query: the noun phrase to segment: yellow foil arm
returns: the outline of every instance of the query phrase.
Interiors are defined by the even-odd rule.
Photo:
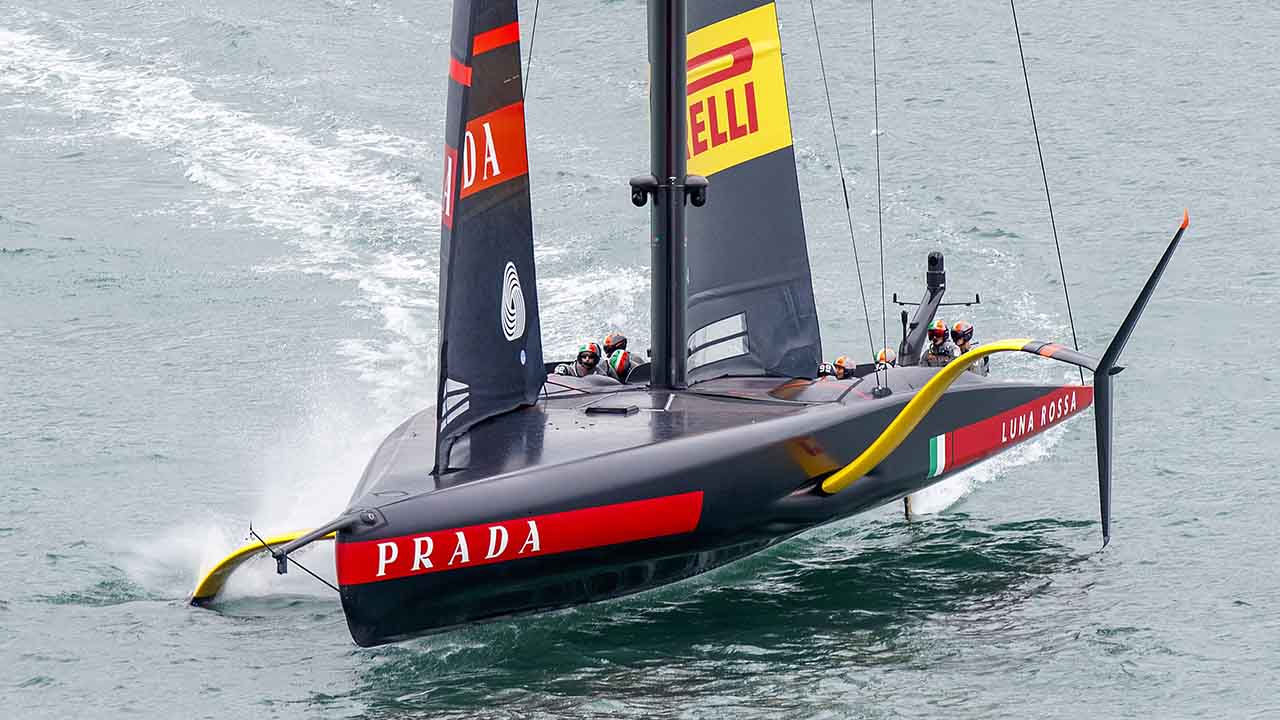
[[[233,572],[249,560],[269,550],[256,540],[236,550],[223,559],[201,578],[192,594],[190,601],[193,604],[202,604],[213,600],[223,587]],[[273,547],[288,543],[311,531],[307,529],[278,535],[265,539],[266,545]],[[334,532],[321,539],[332,540],[335,536]]]
[[[973,363],[994,353],[1023,351],[1031,339],[1007,339],[980,345],[959,356],[945,366],[919,390],[875,441],[851,463],[829,476],[822,484],[822,490],[829,494],[837,493],[867,473],[881,462],[899,446],[933,407],[949,387]]]

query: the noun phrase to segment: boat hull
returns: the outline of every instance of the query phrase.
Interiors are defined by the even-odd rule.
[[[410,446],[423,435],[404,425],[385,443],[361,482],[362,496],[352,500],[372,520],[339,533],[336,559],[343,606],[353,638],[362,646],[376,645],[478,621],[557,608],[624,595],[671,583],[737,560],[811,528],[891,502],[1025,440],[1087,407],[1092,397],[1090,387],[974,382],[949,392],[909,438],[876,469],[837,495],[823,494],[819,483],[867,447],[911,396],[905,391],[888,398],[824,403],[776,402],[764,409],[744,398],[679,398],[685,408],[646,392],[631,396],[637,403],[666,404],[664,411],[604,418],[575,428],[574,444],[634,431],[652,441],[564,462],[554,462],[553,434],[567,429],[565,418],[586,416],[581,404],[562,413],[555,407],[530,408],[521,422],[544,427],[540,446],[523,430],[500,433],[502,443],[473,440],[472,459],[506,453],[497,471],[452,482],[447,474],[417,493],[403,491],[407,459],[429,454]],[[698,433],[698,418],[759,411],[765,414],[745,423]],[[902,390],[918,385],[904,372]],[[520,463],[524,456],[536,456],[540,462]]]

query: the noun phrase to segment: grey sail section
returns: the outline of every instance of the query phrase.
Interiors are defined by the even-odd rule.
[[[441,231],[440,354],[437,417],[437,472],[446,469],[452,442],[479,421],[536,402],[544,377],[532,242],[532,229],[517,14],[515,0],[455,0],[452,31]]]
[[[688,171],[710,179],[707,206],[688,210],[687,219],[689,374],[691,382],[729,374],[762,374],[812,377],[821,359],[821,343],[804,230],[775,8],[773,3],[756,0],[712,0],[690,4],[688,12]]]

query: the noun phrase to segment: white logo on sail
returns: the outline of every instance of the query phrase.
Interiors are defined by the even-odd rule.
[[[469,385],[446,377],[444,400],[439,409],[441,422],[441,427],[447,426],[463,414],[469,409]]]
[[[505,266],[503,283],[502,306],[502,327],[505,338],[510,342],[524,335],[526,323],[524,299],[516,266],[510,260]]]
[[[739,314],[713,322],[697,330],[689,336],[688,343],[690,354],[687,368],[694,369],[715,362],[747,354],[749,350],[745,314]]]

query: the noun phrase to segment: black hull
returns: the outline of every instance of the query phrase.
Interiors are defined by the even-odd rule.
[[[377,520],[339,533],[337,556],[343,606],[354,641],[369,646],[508,615],[541,611],[620,596],[671,583],[729,563],[811,528],[891,502],[1030,437],[1090,404],[1090,388],[997,383],[975,378],[956,383],[906,441],[871,473],[835,496],[822,493],[820,480],[867,448],[933,370],[903,367],[892,372],[895,395],[875,400],[858,391],[871,380],[815,383],[746,378],[715,380],[678,393],[579,385],[590,393],[562,391],[533,407],[488,421],[471,431],[466,468],[438,477],[430,476],[431,433],[415,431],[416,423],[431,424],[430,412],[414,417],[390,436],[371,462],[351,507],[372,510]],[[930,450],[940,436],[961,447],[943,469]],[[602,405],[617,407],[602,414],[589,411]]]
[[[548,611],[625,596],[692,577],[753,554],[778,541],[771,539],[759,539],[719,549],[692,551],[682,542],[656,542],[609,553],[581,552],[549,562],[525,561],[526,566],[515,572],[489,566],[457,571],[437,577],[425,576],[398,579],[375,587],[368,585],[342,587],[342,599],[352,637],[358,645],[367,647],[406,639],[469,624],[516,615]]]

